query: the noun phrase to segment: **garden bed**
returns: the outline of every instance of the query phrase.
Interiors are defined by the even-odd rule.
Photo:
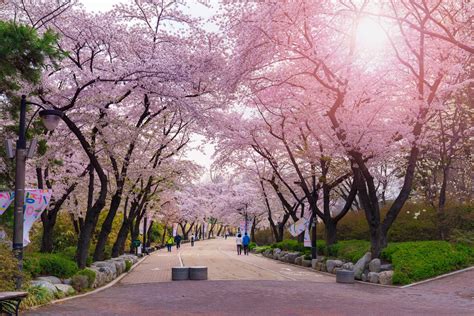
[[[378,273],[393,270],[392,279],[385,281],[391,284],[404,285],[438,276],[453,271],[474,265],[474,248],[467,245],[450,243],[445,241],[414,241],[408,242],[391,243],[383,251],[379,261],[374,261],[372,257],[364,262],[363,270],[359,278],[381,284]],[[370,251],[370,242],[361,240],[348,240],[339,242],[327,248],[324,241],[318,241],[318,263],[313,266],[316,270],[334,273],[339,268],[351,269]],[[296,262],[300,264],[301,260],[310,258],[310,248],[306,248],[295,240],[285,240],[281,242],[265,246],[255,247],[254,251],[268,257],[291,263],[295,263],[294,257],[303,257]],[[383,277],[392,273],[383,273]]]

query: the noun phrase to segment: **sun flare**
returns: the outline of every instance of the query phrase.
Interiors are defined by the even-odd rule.
[[[386,35],[382,27],[377,22],[372,19],[365,17],[360,20],[357,26],[356,37],[356,41],[358,48],[365,50],[376,51],[380,50],[386,46],[388,40]]]

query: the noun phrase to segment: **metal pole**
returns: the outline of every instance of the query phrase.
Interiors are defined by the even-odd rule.
[[[147,232],[146,227],[147,229],[147,218],[145,214],[144,218],[143,231],[143,240],[142,251],[143,255],[145,254],[146,244]]]
[[[16,150],[16,161],[15,184],[14,218],[13,252],[18,261],[18,268],[21,273],[23,264],[23,233],[24,211],[25,180],[26,150],[26,133],[25,129],[26,121],[26,96],[23,95],[21,101],[20,113],[19,132]],[[19,275],[16,280],[16,290],[20,289],[22,284],[22,279]]]
[[[244,225],[245,229],[244,234],[247,233],[248,230],[247,225],[248,218],[247,209],[245,212],[245,227]]]
[[[312,225],[311,236],[311,249],[312,259],[317,259],[317,252],[316,233],[317,221],[316,212],[313,211],[312,214],[311,227]]]

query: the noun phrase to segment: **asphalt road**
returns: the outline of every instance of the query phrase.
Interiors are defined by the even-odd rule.
[[[195,248],[186,243],[178,252],[175,248],[171,253],[161,250],[152,254],[117,284],[98,293],[30,311],[26,315],[365,315],[474,315],[474,270],[414,287],[403,289],[391,287],[383,287],[367,284],[337,284],[334,277],[318,273],[308,269],[286,264],[256,255],[236,256],[233,239],[225,240],[197,241]],[[171,281],[171,267],[182,264],[187,266],[198,265],[208,265],[209,281]]]

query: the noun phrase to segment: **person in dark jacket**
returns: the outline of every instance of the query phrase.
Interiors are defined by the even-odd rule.
[[[181,241],[182,239],[180,235],[176,235],[174,239],[174,240],[176,244],[176,248],[179,249],[180,247]]]
[[[247,233],[245,233],[242,239],[242,243],[244,250],[244,255],[248,255],[249,253],[250,238]]]

